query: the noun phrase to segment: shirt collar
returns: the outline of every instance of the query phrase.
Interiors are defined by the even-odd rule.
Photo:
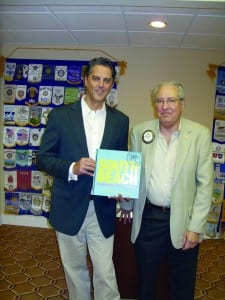
[[[178,130],[173,133],[176,135],[178,135],[180,133],[181,129],[182,118],[181,120],[180,118],[179,127],[178,125]],[[159,120],[157,120],[156,131],[157,129],[158,133],[160,133],[159,124]]]
[[[83,95],[81,99],[81,104],[83,115],[86,116],[91,113],[94,112],[93,110],[91,110],[89,106],[87,104],[85,100],[85,95]],[[101,115],[105,114],[106,110],[106,106],[104,102],[103,105],[101,109],[94,111],[96,112],[96,114]]]

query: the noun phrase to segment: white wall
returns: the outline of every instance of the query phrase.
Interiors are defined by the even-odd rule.
[[[225,63],[225,52],[191,50],[183,49],[139,48],[115,47],[89,47],[95,51],[79,50],[66,50],[62,51],[58,50],[27,50],[23,49],[14,51],[17,46],[2,46],[0,55],[12,58],[19,58],[81,60],[88,60],[94,57],[101,56],[106,56],[106,53],[118,60],[123,60],[127,62],[127,67],[125,75],[121,76],[118,88],[119,98],[119,104],[118,108],[129,115],[131,127],[142,121],[154,117],[150,103],[150,92],[154,85],[163,80],[178,80],[185,85],[186,96],[186,100],[184,116],[193,120],[197,121],[210,128],[212,125],[215,96],[215,86],[216,82],[208,78],[206,72],[209,63],[220,65]],[[8,216],[2,215],[2,223],[22,223],[22,225],[39,226],[48,226],[46,220],[42,220],[43,217],[38,217],[26,218],[26,216]],[[1,175],[1,200],[3,192],[2,172]],[[3,199],[0,203],[3,212]],[[101,49],[100,52],[95,50]]]

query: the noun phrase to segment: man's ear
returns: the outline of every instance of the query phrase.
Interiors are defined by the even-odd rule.
[[[84,84],[84,88],[85,86],[86,88],[87,76],[84,76],[84,81],[83,79]]]

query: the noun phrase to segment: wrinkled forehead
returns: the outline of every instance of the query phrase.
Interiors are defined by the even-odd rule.
[[[179,94],[179,90],[176,86],[169,84],[166,84],[162,85],[159,89],[157,93],[157,97],[177,97]]]

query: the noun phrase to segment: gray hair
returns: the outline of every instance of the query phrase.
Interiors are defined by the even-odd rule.
[[[178,96],[180,100],[185,100],[185,96],[184,89],[183,85],[180,82],[176,81],[163,81],[153,88],[152,93],[152,97],[153,101],[155,101],[157,97],[158,92],[161,87],[165,85],[170,85],[175,86],[178,90],[178,92],[179,96]]]

